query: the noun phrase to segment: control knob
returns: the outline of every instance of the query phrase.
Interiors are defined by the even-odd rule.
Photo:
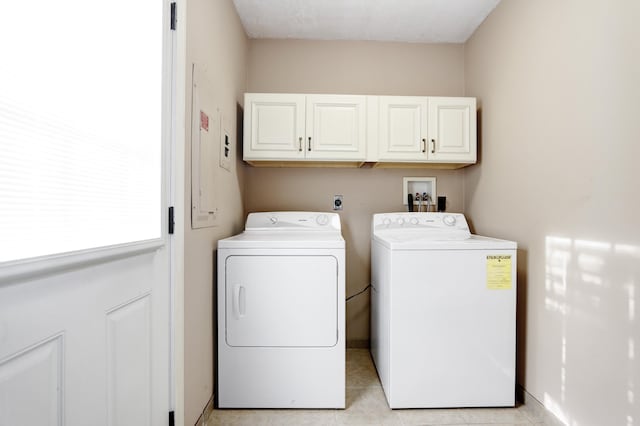
[[[316,217],[316,221],[319,225],[324,226],[328,224],[329,220],[328,216],[325,214],[321,214]]]
[[[444,215],[443,222],[448,226],[454,226],[456,223],[456,219],[455,217],[450,215],[446,215],[445,217]]]

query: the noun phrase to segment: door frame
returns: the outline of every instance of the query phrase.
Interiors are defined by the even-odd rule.
[[[171,290],[170,325],[170,394],[169,409],[174,412],[174,421],[176,426],[183,426],[185,414],[184,397],[185,390],[184,377],[184,266],[185,228],[188,224],[185,215],[190,211],[186,209],[186,141],[186,84],[187,80],[186,67],[187,48],[186,11],[187,3],[183,0],[175,0],[176,7],[175,11],[176,23],[175,30],[170,32],[170,42],[173,77],[171,84],[171,140],[167,147],[170,151],[169,164],[170,176],[167,190],[168,198],[166,206],[174,206],[174,233],[170,238],[170,286]],[[171,0],[165,0],[170,15]]]

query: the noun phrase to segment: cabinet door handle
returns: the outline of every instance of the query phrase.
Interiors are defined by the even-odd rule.
[[[425,153],[426,151],[426,140],[424,137],[422,140],[422,152]]]
[[[311,151],[311,137],[308,137],[308,151]]]
[[[302,139],[304,138],[300,137],[299,138],[299,152],[302,152]]]
[[[435,139],[431,139],[432,147],[431,153],[434,154],[436,149],[436,144]]]

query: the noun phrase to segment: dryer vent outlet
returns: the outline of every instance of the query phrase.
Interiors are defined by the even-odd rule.
[[[333,202],[333,210],[335,211],[344,209],[343,208],[343,196],[341,195],[334,195]]]

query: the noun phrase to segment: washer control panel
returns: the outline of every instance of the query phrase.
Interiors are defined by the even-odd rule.
[[[392,213],[374,214],[373,218],[372,227],[373,232],[386,231],[411,232],[437,235],[438,239],[453,239],[470,238],[470,233],[469,228],[466,220],[463,214],[457,213],[438,213],[432,212],[426,213],[406,213]]]
[[[288,230],[327,231],[341,231],[340,216],[336,213],[312,212],[286,212],[265,212],[249,213],[245,226],[245,230],[284,230]]]

